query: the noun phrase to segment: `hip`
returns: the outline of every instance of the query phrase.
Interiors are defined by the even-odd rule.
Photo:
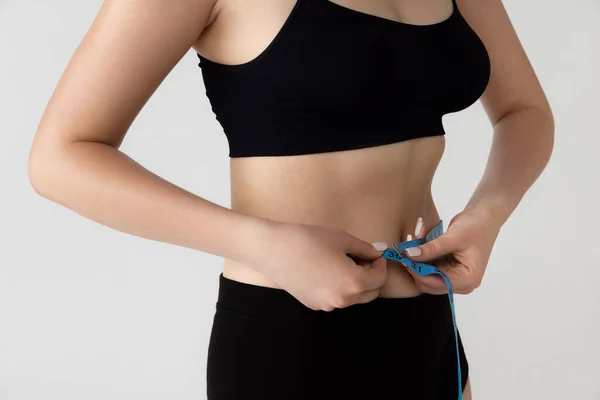
[[[379,298],[365,304],[359,304],[329,312],[310,310],[285,291],[237,282],[221,275],[218,299],[215,312],[208,353],[207,383],[209,400],[248,398],[279,399],[386,398],[395,392],[397,398],[439,399],[452,398],[456,393],[457,381],[455,338],[447,295],[424,295],[407,298]],[[459,338],[463,388],[468,378],[468,364]]]

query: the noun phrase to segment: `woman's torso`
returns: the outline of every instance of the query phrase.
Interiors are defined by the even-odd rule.
[[[343,229],[368,242],[382,241],[390,244],[406,240],[406,234],[413,234],[418,216],[423,217],[426,226],[432,228],[440,219],[431,195],[431,185],[434,174],[443,153],[445,140],[443,135],[424,132],[416,138],[343,151],[332,151],[271,157],[231,157],[231,206],[233,210],[275,220],[329,226]],[[278,36],[297,0],[262,0],[249,3],[239,0],[223,0],[216,10],[214,19],[195,45],[196,51],[204,57],[210,68],[235,69],[237,64],[251,65],[257,57],[264,63],[273,55],[273,40],[277,37],[279,48],[285,44],[285,36]],[[450,16],[456,18],[453,3],[449,0],[411,1],[383,1],[336,0],[340,4],[328,3],[328,13],[341,13],[357,20],[356,30],[361,30],[360,21],[385,25],[385,29],[403,28],[412,35],[420,35],[420,29],[438,29]],[[406,297],[418,295],[419,291],[404,267],[388,259],[388,280],[379,294],[384,297]],[[278,287],[273,282],[248,267],[229,259],[224,259],[224,275],[230,279],[265,286]],[[410,76],[399,77],[395,75],[389,80],[405,79],[407,83],[414,79]],[[361,125],[362,135],[369,135],[369,128]],[[474,98],[465,98],[463,108],[472,103]],[[398,132],[403,130],[402,118],[398,118]],[[406,68],[405,74],[416,74],[416,69]],[[431,31],[422,31],[429,38],[435,38]],[[377,78],[380,85],[387,79],[385,75]],[[299,0],[306,2],[325,2],[328,0]],[[374,119],[373,131],[381,128]],[[299,14],[293,22],[307,24],[298,20],[303,16]],[[392,20],[403,21],[397,25]],[[272,52],[263,54],[265,48]],[[263,64],[253,68],[268,67]],[[274,74],[282,71],[269,71]]]
[[[234,210],[275,220],[329,226],[343,229],[361,239],[369,242],[382,241],[390,244],[405,240],[408,233],[413,234],[418,216],[423,216],[426,226],[433,227],[440,219],[431,196],[431,181],[444,148],[444,137],[430,137],[399,143],[350,151],[278,158],[252,158],[234,159],[231,163],[231,205]],[[418,294],[411,277],[398,262],[388,260],[388,280],[379,295],[387,297],[404,297]],[[244,282],[276,287],[273,283],[253,270],[226,258],[223,271],[226,277]]]

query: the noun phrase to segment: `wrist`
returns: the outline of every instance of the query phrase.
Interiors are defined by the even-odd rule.
[[[265,218],[255,217],[249,217],[243,226],[241,226],[236,235],[236,245],[240,251],[234,259],[234,260],[247,266],[261,273],[261,267],[264,262],[265,256],[270,250],[266,247],[272,246],[278,233],[284,224],[279,222]]]
[[[477,215],[485,220],[486,224],[494,226],[499,230],[509,217],[512,211],[507,205],[507,203],[501,199],[479,199],[479,201],[470,201],[464,209],[464,211]]]

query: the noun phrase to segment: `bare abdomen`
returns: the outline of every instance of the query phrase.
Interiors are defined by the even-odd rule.
[[[431,182],[444,150],[444,136],[437,136],[357,150],[286,157],[255,157],[231,159],[231,208],[237,211],[277,221],[321,225],[342,229],[367,242],[383,241],[389,245],[406,239],[407,234],[413,234],[417,218],[422,216],[428,229],[432,228],[440,219],[431,196]],[[388,281],[379,294],[383,297],[411,297],[419,294],[412,279],[403,266],[388,259]],[[263,286],[277,287],[277,285],[252,269],[229,259],[224,260],[224,275],[231,279]]]

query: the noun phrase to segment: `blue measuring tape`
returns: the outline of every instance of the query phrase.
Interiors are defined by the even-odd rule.
[[[388,248],[380,257],[400,262],[410,268],[416,273],[423,276],[427,275],[436,274],[441,276],[445,283],[451,308],[452,318],[455,338],[457,359],[458,383],[458,399],[463,400],[462,394],[463,390],[462,385],[458,339],[457,326],[455,317],[455,313],[452,284],[446,274],[436,267],[428,264],[417,262],[409,258],[405,254],[405,250],[411,247],[415,247],[437,238],[443,234],[443,222],[441,221],[423,238],[415,239],[410,241],[400,242],[393,245],[394,249]]]

